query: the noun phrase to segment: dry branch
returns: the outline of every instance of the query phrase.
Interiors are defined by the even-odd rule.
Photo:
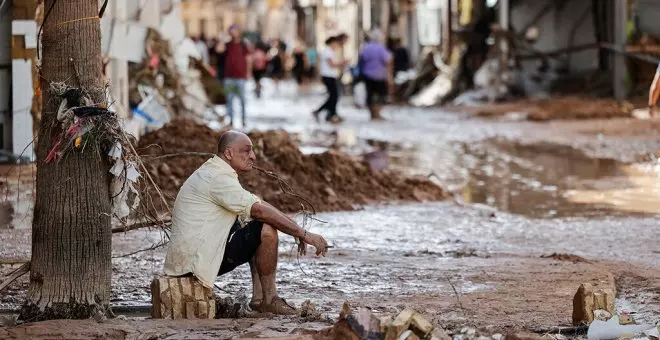
[[[152,227],[159,225],[165,225],[171,223],[171,219],[162,219],[164,220],[151,221],[135,223],[135,224],[123,226],[112,228],[112,233],[119,233],[126,232],[138,229]]]
[[[30,271],[30,269],[31,263],[28,261],[7,276],[0,284],[0,291],[4,290],[7,287],[14,281]]]

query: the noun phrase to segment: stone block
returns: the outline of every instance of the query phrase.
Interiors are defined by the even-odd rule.
[[[390,325],[389,325],[387,333],[385,337],[386,340],[391,340],[398,339],[401,334],[408,329],[412,319],[415,313],[413,310],[407,309],[398,315]]]
[[[166,319],[213,319],[215,316],[215,301],[213,295],[212,289],[204,287],[196,278],[190,277],[170,278],[155,278],[151,283],[152,303],[152,317]]]
[[[613,315],[615,314],[615,293],[612,289],[602,288],[597,288],[589,283],[582,283],[574,296],[573,303],[573,309],[572,320],[574,325],[589,324],[594,320],[594,310],[604,310]]]

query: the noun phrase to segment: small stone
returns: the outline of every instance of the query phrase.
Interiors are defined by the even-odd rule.
[[[631,315],[627,314],[622,314],[620,315],[619,316],[619,324],[622,325],[628,325],[635,324],[635,323]]]
[[[601,309],[594,310],[594,320],[606,321],[609,320],[612,316],[612,314],[605,310]]]
[[[463,335],[454,335],[452,338],[452,340],[463,340]]]
[[[491,340],[491,338],[486,336],[480,336],[476,339],[479,340]]]
[[[493,334],[491,338],[494,340],[503,340],[504,336],[502,334],[498,333],[494,334]]]
[[[305,300],[307,301],[303,302],[300,308],[300,316],[303,317],[317,317],[319,314],[316,309],[316,306],[310,301],[312,300]]]

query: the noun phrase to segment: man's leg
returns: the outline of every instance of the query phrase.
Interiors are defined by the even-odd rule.
[[[224,87],[226,103],[226,109],[228,117],[233,128],[233,101],[234,93],[235,89],[233,88],[235,84],[234,85],[233,79],[225,78],[224,83]]]
[[[245,127],[246,125],[246,93],[245,95],[246,80],[242,79],[238,80],[237,79],[238,93],[238,94],[241,106],[242,122],[242,126]]]
[[[249,262],[250,268],[253,288],[252,297],[250,302],[250,306],[253,310],[259,307],[259,306],[263,300],[263,291],[259,273],[258,273],[255,262],[254,258]]]
[[[278,239],[277,230],[270,226],[271,225],[264,224],[261,233],[261,243],[257,249],[254,259],[255,267],[260,281],[263,294],[263,302],[266,304],[270,304],[277,295],[275,282],[275,278],[278,256]],[[253,287],[255,285],[253,281]]]

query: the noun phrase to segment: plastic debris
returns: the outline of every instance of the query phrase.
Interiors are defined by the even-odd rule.
[[[140,174],[139,173],[133,164],[129,164],[126,168],[126,178],[130,181],[135,183],[140,176]]]
[[[651,329],[654,326],[646,325],[621,325],[620,322],[619,317],[616,315],[607,321],[594,320],[591,324],[588,330],[587,336],[589,340],[603,340],[616,339],[622,337],[631,337]]]
[[[111,149],[108,154],[110,157],[116,160],[121,158],[123,154],[123,150],[122,146],[120,142],[116,142]]]

